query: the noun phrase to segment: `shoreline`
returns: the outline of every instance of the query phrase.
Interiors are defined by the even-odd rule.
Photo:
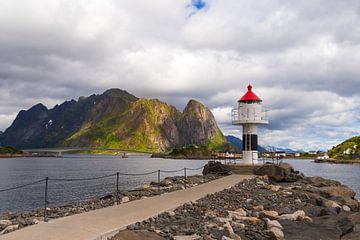
[[[22,154],[0,154],[0,158],[20,158],[31,157],[35,157],[28,153],[24,153]]]
[[[197,175],[187,176],[186,181],[185,181],[183,176],[166,177],[160,182],[160,186],[158,189],[158,184],[154,182],[150,182],[141,187],[133,190],[121,191],[118,196],[113,192],[105,195],[92,198],[86,201],[63,204],[56,206],[48,206],[47,211],[47,219],[51,220],[91,211],[112,206],[119,204],[123,204],[132,201],[155,196],[199,185],[223,177],[218,175],[211,175],[203,176]],[[12,211],[0,212],[0,235],[15,231],[19,229],[44,222],[44,208],[40,209],[35,209],[27,211],[17,211],[11,212]]]
[[[360,160],[345,160],[329,159],[314,159],[314,162],[317,163],[323,163],[340,164],[360,164]]]

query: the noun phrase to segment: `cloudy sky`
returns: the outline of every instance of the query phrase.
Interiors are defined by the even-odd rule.
[[[18,112],[40,102],[50,107],[69,99],[100,93],[109,88],[122,88],[140,97],[160,98],[182,109],[190,98],[198,99],[210,107],[224,133],[240,136],[240,129],[230,125],[230,109],[236,106],[237,99],[245,92],[247,84],[251,83],[255,91],[270,109],[270,124],[260,130],[260,144],[273,145],[307,150],[328,148],[353,135],[360,135],[360,0],[306,0],[298,1],[274,0],[264,1],[242,0],[154,0],[150,1],[138,0],[45,0],[0,0],[0,130],[5,130],[11,123]]]

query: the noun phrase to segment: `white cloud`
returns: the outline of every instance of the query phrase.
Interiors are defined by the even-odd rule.
[[[101,92],[108,88],[119,87],[139,96],[160,98],[182,108],[189,98],[196,98],[210,106],[224,131],[228,133],[239,133],[238,129],[229,125],[229,111],[244,92],[247,84],[251,82],[256,93],[264,99],[264,103],[271,108],[271,124],[263,130],[264,137],[259,139],[270,144],[306,148],[329,146],[334,142],[356,133],[359,126],[359,93],[360,29],[360,2],[353,0],[348,1],[310,0],[292,2],[268,1],[261,4],[248,0],[205,0],[207,7],[198,11],[190,6],[191,0],[119,1],[84,0],[80,1],[60,0],[39,1],[2,0],[0,4],[0,52],[0,129],[5,129],[11,122],[15,113],[40,101],[50,107],[64,100]]]

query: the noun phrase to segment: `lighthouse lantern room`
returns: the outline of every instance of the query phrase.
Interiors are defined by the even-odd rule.
[[[268,110],[261,105],[262,101],[252,90],[252,87],[249,83],[248,87],[248,91],[238,100],[238,107],[232,110],[232,125],[243,125],[243,147],[242,152],[243,160],[245,164],[258,164],[258,149],[257,151],[258,144],[257,125],[262,124],[268,124]]]

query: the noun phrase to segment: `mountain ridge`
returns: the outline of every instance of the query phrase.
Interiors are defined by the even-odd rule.
[[[173,106],[157,99],[139,98],[122,89],[110,89],[101,94],[94,94],[87,97],[80,97],[76,100],[66,101],[49,109],[41,103],[35,105],[27,110],[21,110],[11,125],[0,136],[0,145],[10,145],[23,148],[60,147],[92,147],[117,148],[133,150],[142,150],[155,152],[183,146],[189,144],[204,146],[215,149],[226,143],[225,138],[218,126],[212,113],[205,105],[193,99],[190,100],[182,112]]]
[[[295,153],[304,152],[301,150],[296,150],[289,148],[280,147],[270,146],[264,146],[258,145],[258,151],[261,152],[268,152],[283,151],[287,153]],[[227,141],[233,144],[234,145],[241,151],[243,142],[242,141],[241,139],[235,136],[231,135],[227,135],[226,137]]]

